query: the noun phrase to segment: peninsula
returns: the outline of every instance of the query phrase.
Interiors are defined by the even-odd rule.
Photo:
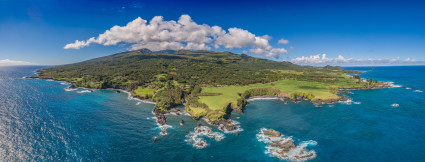
[[[274,97],[287,98],[295,101],[308,100],[318,105],[338,102],[346,99],[343,93],[345,89],[362,89],[387,87],[383,83],[370,79],[363,79],[358,76],[352,77],[345,73],[356,73],[356,71],[347,71],[340,67],[328,66],[323,67],[301,66],[284,61],[280,62],[253,57],[243,54],[234,54],[229,52],[195,51],[182,50],[178,51],[159,51],[153,52],[147,49],[124,52],[73,64],[58,66],[39,70],[39,75],[34,77],[45,79],[50,79],[72,83],[71,88],[83,87],[87,88],[104,89],[110,88],[119,89],[129,92],[133,96],[140,99],[156,102],[153,112],[157,118],[158,125],[166,125],[166,119],[165,114],[178,105],[184,105],[187,112],[196,120],[203,118],[210,124],[224,126],[224,129],[231,131],[237,127],[229,122],[230,112],[234,111],[241,112],[247,103],[247,99],[253,97]]]

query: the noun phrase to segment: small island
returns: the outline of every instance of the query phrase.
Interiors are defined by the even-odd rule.
[[[358,76],[349,76],[345,73],[359,73],[355,71],[346,71],[340,67],[328,66],[322,67],[300,66],[284,61],[280,62],[253,57],[243,54],[234,54],[229,52],[195,51],[184,50],[176,51],[158,51],[154,52],[146,49],[115,54],[78,63],[53,67],[39,70],[39,75],[34,78],[71,82],[70,88],[117,89],[128,92],[134,97],[144,101],[156,103],[153,111],[159,125],[167,125],[165,113],[180,105],[184,105],[187,112],[196,120],[203,119],[209,124],[218,126],[227,131],[232,131],[239,128],[229,120],[232,111],[243,113],[244,108],[247,104],[247,99],[255,97],[273,97],[290,99],[295,102],[307,100],[319,106],[323,104],[340,102],[349,99],[344,95],[348,90],[361,89],[384,88],[389,86],[374,79],[363,79]]]

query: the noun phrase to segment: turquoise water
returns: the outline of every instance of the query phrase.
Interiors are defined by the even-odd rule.
[[[85,90],[67,91],[63,90],[68,86],[58,82],[36,79],[23,79],[22,77],[32,75],[34,70],[42,67],[0,67],[0,160],[5,161],[26,161],[30,160],[43,161],[67,160],[72,161],[80,160],[113,161],[276,161],[280,160],[266,153],[265,144],[257,140],[257,135],[261,128],[273,128],[292,138],[297,145],[305,141],[315,141],[318,145],[312,145],[307,148],[316,152],[318,156],[310,161],[423,161],[425,148],[425,97],[420,91],[425,90],[425,66],[414,66],[410,67],[381,67],[372,72],[370,67],[348,68],[365,71],[362,76],[393,82],[401,87],[396,88],[353,91],[350,95],[357,104],[348,105],[343,103],[335,104],[334,108],[326,105],[319,108],[308,102],[286,104],[278,100],[263,100],[250,102],[244,115],[233,113],[232,119],[239,122],[244,131],[234,134],[225,134],[225,139],[219,142],[205,137],[209,145],[203,149],[197,149],[185,140],[197,123],[188,116],[168,116],[168,123],[173,127],[168,129],[168,136],[159,136],[160,131],[151,112],[153,105],[128,99],[128,95],[111,90],[99,90],[92,93],[77,93]],[[187,122],[183,127],[177,123],[182,119]],[[160,138],[155,144],[151,139],[155,136]],[[396,102],[400,107],[391,107]],[[214,126],[213,131],[219,131]]]

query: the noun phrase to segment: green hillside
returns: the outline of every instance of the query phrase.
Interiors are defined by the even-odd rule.
[[[186,110],[195,117],[206,116],[212,120],[221,120],[225,118],[230,108],[236,109],[244,106],[248,97],[263,95],[284,95],[292,97],[300,95],[313,100],[338,98],[334,91],[339,88],[380,86],[380,83],[360,81],[360,77],[356,79],[345,76],[346,71],[339,67],[326,66],[322,68],[296,65],[288,62],[280,62],[252,57],[242,54],[234,54],[229,52],[191,51],[184,50],[178,51],[165,51],[153,52],[145,49],[120,53],[73,64],[58,66],[40,70],[39,78],[49,78],[71,82],[76,87],[82,87],[102,89],[109,88],[125,89],[131,92],[133,96],[157,101],[156,108],[165,111],[177,105],[186,105]]]

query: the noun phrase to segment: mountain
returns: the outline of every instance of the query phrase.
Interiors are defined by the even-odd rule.
[[[312,67],[303,67],[287,62],[278,62],[249,56],[242,54],[241,55],[228,52],[196,51],[188,51],[184,50],[172,52],[175,54],[169,54],[170,51],[162,51],[167,53],[152,52],[152,51],[145,49],[135,51],[125,52],[98,58],[78,63],[60,66],[42,70],[44,77],[55,78],[82,78],[76,82],[77,86],[96,88],[116,88],[124,86],[131,90],[137,87],[154,81],[159,74],[166,74],[166,80],[174,80],[180,83],[185,84],[192,85],[196,84],[217,86],[230,85],[243,85],[255,83],[264,83],[279,80],[283,78],[292,76],[276,75],[276,70],[320,70]]]

